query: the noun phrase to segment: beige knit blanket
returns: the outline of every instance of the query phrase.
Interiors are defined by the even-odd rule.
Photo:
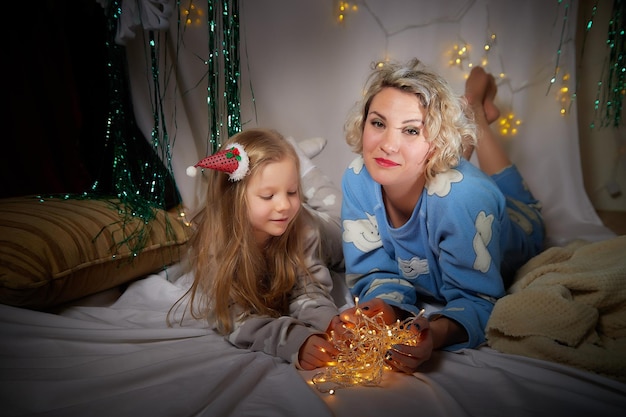
[[[578,240],[564,247],[552,247],[533,258],[520,269],[508,294],[496,303],[486,329],[486,333],[489,346],[502,352],[527,356],[561,363],[590,371],[626,382],[626,235],[607,240],[593,243]]]

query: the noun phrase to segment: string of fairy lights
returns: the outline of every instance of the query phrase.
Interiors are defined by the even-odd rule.
[[[475,5],[476,0],[469,0],[460,6],[452,15],[418,24],[409,24],[392,32],[388,31],[366,0],[345,1],[339,0],[335,2],[336,21],[341,24],[346,24],[349,15],[363,10],[370,14],[378,24],[380,30],[385,34],[386,42],[384,56],[388,56],[387,50],[390,38],[404,32],[422,27],[434,25],[441,23],[460,23],[467,14]],[[448,58],[448,65],[459,69],[467,77],[472,67],[476,65],[488,67],[491,57],[497,47],[497,34],[489,28],[490,24],[488,22],[484,43],[476,47],[464,41],[452,43],[445,53]],[[507,110],[503,112],[497,124],[500,135],[504,137],[511,137],[518,134],[522,122],[515,114],[510,104]],[[533,83],[526,83],[520,88],[514,89],[509,78],[505,72],[499,72],[497,81],[500,88],[505,86],[511,91],[511,95]],[[560,98],[562,105],[560,111],[563,116],[566,112],[565,107],[569,101],[568,96],[561,94]],[[478,59],[473,60],[472,51],[476,51],[480,55]],[[563,78],[564,82],[570,78],[567,74]],[[561,91],[567,91],[566,85]],[[377,64],[384,65],[384,60]]]
[[[594,107],[600,123],[605,126],[611,123],[616,127],[621,124],[621,103],[626,92],[624,81],[626,75],[624,41],[624,0],[614,0],[612,15],[609,25],[607,39],[609,50],[605,80],[598,81],[598,92]],[[576,91],[569,86],[572,81],[571,73],[559,65],[563,46],[566,41],[565,35],[567,26],[571,24],[570,13],[572,6],[572,1],[556,0],[562,14],[558,18],[561,24],[561,36],[555,52],[556,60],[553,76],[548,80],[548,92],[557,84],[555,100],[558,104],[558,113],[564,116],[569,113],[571,105],[576,97]],[[489,29],[488,22],[485,43],[476,47],[465,42],[452,44],[448,52],[450,65],[467,72],[475,65],[488,66],[491,54],[497,45],[497,34]],[[350,15],[363,10],[371,15],[385,35],[387,49],[389,38],[409,30],[440,23],[436,20],[420,24],[410,24],[392,32],[388,31],[366,0],[355,0],[351,1],[335,0],[336,21],[340,24],[345,24]],[[499,121],[500,133],[504,136],[516,135],[521,121],[510,111],[503,115]],[[477,1],[469,0],[453,15],[445,18],[446,23],[461,21]],[[587,32],[592,28],[598,5],[597,0],[586,25]],[[501,72],[498,74],[500,86],[511,83],[506,73]],[[480,58],[474,62],[470,54],[474,50],[481,52]],[[535,82],[531,81],[512,91],[517,92]],[[599,122],[594,122],[593,128]]]
[[[335,362],[321,370],[312,377],[311,382],[320,392],[334,395],[338,389],[356,386],[376,386],[381,383],[384,371],[392,369],[385,363],[385,353],[395,345],[416,346],[417,335],[408,329],[415,317],[410,317],[402,321],[398,320],[391,324],[386,324],[381,312],[369,318],[359,306],[358,296],[355,300],[355,312],[356,322],[350,327],[344,327],[344,332],[339,336],[331,332],[330,340],[339,351]]]

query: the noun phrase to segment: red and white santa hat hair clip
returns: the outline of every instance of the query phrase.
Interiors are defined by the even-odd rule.
[[[210,156],[203,159],[193,166],[187,167],[187,175],[194,177],[196,174],[196,168],[198,167],[217,170],[228,173],[230,181],[238,181],[244,178],[249,171],[249,157],[241,144],[233,143],[225,149],[221,150]]]

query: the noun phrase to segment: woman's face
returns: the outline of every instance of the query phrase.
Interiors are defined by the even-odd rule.
[[[248,214],[257,243],[262,247],[271,236],[279,236],[283,234],[300,209],[301,203],[299,192],[299,173],[294,160],[285,157],[282,161],[269,163],[258,171],[249,180],[246,191],[246,196],[248,207]]]
[[[410,187],[419,182],[423,182],[425,166],[431,145],[426,140],[424,125],[424,110],[418,98],[413,94],[394,88],[388,87],[383,89],[372,99],[369,110],[365,120],[363,132],[363,158],[368,171],[375,181],[385,187]]]

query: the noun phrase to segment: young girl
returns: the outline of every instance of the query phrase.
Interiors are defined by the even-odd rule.
[[[206,319],[235,346],[276,356],[307,370],[326,365],[338,351],[327,341],[326,332],[332,330],[332,323],[338,323],[338,312],[329,293],[332,286],[332,280],[319,246],[320,236],[313,214],[303,208],[299,158],[294,147],[275,131],[260,129],[251,129],[239,133],[223,144],[223,150],[199,162],[196,166],[207,169],[208,193],[191,245],[190,259],[194,275],[194,281],[187,294],[189,298],[188,310],[195,319]]]
[[[386,355],[387,363],[397,370],[411,372],[430,357],[433,349],[452,350],[475,347],[485,342],[484,330],[495,301],[505,294],[505,282],[522,264],[541,250],[545,232],[538,202],[527,189],[519,173],[497,141],[488,125],[500,116],[493,102],[496,92],[495,80],[478,67],[473,69],[466,83],[466,99],[457,97],[441,77],[422,68],[418,60],[413,60],[404,65],[393,63],[376,68],[371,76],[366,93],[355,114],[347,123],[347,142],[360,156],[351,163],[343,178],[342,224],[347,283],[353,295],[359,297],[359,307],[366,315],[381,313],[388,324],[416,313],[426,306],[427,315],[414,320],[410,328],[416,334],[417,346],[394,346]],[[467,161],[475,146],[481,170]],[[355,312],[352,308],[341,315],[346,322],[355,322]]]

